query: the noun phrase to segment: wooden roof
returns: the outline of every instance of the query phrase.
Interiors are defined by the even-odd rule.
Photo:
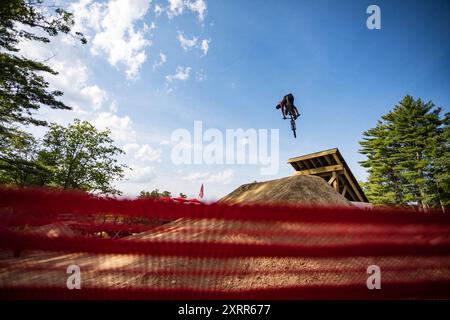
[[[288,163],[292,165],[295,170],[295,174],[306,175],[314,175],[319,176],[326,180],[337,191],[351,201],[362,202],[369,202],[362,189],[349,168],[341,154],[337,148],[309,154],[289,159]]]

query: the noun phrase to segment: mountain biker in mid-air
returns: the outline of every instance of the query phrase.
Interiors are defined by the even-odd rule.
[[[287,119],[286,117],[290,112],[294,118],[295,121],[300,115],[297,108],[295,107],[294,102],[294,96],[290,93],[286,95],[285,95],[281,101],[277,104],[276,109],[282,109],[283,119]]]

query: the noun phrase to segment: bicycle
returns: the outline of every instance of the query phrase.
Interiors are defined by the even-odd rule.
[[[296,137],[296,126],[295,119],[296,119],[294,115],[293,116],[293,111],[289,109],[285,110],[288,112],[291,126],[291,130],[293,131],[294,137],[295,139]],[[286,119],[288,118],[283,118]]]

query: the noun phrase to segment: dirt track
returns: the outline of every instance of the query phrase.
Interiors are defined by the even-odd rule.
[[[382,268],[384,281],[450,280],[450,257],[426,257],[421,256],[312,258],[232,258],[228,259],[171,257],[153,257],[134,255],[113,255],[109,254],[95,255],[80,253],[74,254],[44,253],[22,253],[21,258],[13,258],[11,252],[3,252],[0,259],[0,286],[33,285],[52,285],[65,286],[67,278],[66,269],[68,265],[75,264],[81,266],[83,287],[137,288],[180,288],[232,290],[277,287],[311,284],[322,285],[355,283],[364,285],[367,278],[366,267],[375,264]],[[287,233],[291,230],[312,230],[313,226],[306,224],[268,223],[248,224],[216,220],[197,220],[179,219],[155,230],[129,237],[130,240],[148,241],[156,239],[165,240],[222,241],[236,243],[250,243],[271,244],[296,242],[311,245],[329,242],[345,244],[354,241],[363,230],[357,230],[348,229],[348,234],[334,237],[290,237]],[[232,229],[240,230],[243,228],[254,231],[267,232],[276,228],[277,236],[258,236],[251,232],[229,234]],[[192,233],[184,231],[199,227],[204,230]],[[342,226],[336,225],[326,227],[342,230]],[[193,271],[201,272],[196,275],[183,274]]]
[[[20,257],[14,258],[11,251],[0,251],[0,287],[24,285],[31,286],[54,285],[65,289],[67,277],[66,267],[74,263],[82,269],[82,287],[123,288],[178,288],[231,290],[310,285],[329,285],[354,284],[365,286],[368,266],[374,264],[383,269],[383,281],[450,281],[450,256],[371,256],[333,257],[333,252],[329,252],[325,258],[309,257],[287,258],[264,257],[252,258],[211,258],[159,257],[138,255],[98,254],[77,253],[69,254],[54,252],[22,252]],[[277,222],[251,222],[210,219],[197,220],[181,218],[149,231],[139,233],[124,239],[144,242],[149,240],[188,241],[264,244],[287,244],[313,246],[330,244],[339,245],[351,244],[360,241],[377,241],[381,239],[379,232],[384,232],[382,240],[424,240],[430,243],[449,240],[450,235],[444,231],[437,235],[415,230],[415,226],[374,225],[326,223],[321,224]],[[258,202],[344,206],[352,205],[319,177],[294,176],[268,182],[243,185],[220,200],[229,204]],[[33,231],[56,239],[60,236],[76,237],[65,225],[38,227]],[[361,214],[369,214],[361,210]]]

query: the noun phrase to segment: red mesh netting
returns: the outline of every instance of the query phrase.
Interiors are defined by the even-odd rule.
[[[207,205],[160,202],[149,200],[125,200],[98,198],[82,193],[58,192],[43,190],[0,190],[0,298],[115,299],[318,299],[450,298],[450,216],[440,213],[428,213],[389,209],[366,211],[354,208],[264,206],[260,205],[244,206]],[[369,290],[367,286],[368,273],[367,268],[372,265],[379,266],[381,273],[381,289]],[[68,290],[67,285],[69,265],[80,266],[81,289]]]

